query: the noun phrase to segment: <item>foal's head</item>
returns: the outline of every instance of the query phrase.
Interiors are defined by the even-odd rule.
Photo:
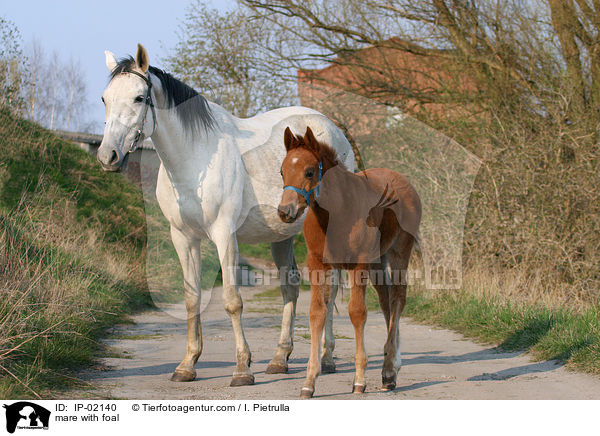
[[[322,177],[326,169],[336,164],[335,153],[331,148],[318,142],[309,126],[304,137],[294,135],[288,126],[285,131],[284,142],[287,153],[281,168],[281,173],[284,185],[284,189],[278,209],[280,219],[288,224],[297,220],[312,201],[318,197]]]

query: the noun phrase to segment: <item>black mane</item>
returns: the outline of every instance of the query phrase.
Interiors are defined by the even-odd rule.
[[[184,127],[196,133],[202,126],[206,131],[214,126],[215,121],[209,106],[207,100],[195,90],[170,74],[153,66],[149,66],[149,73],[154,75],[160,80],[162,88],[166,96],[167,108],[174,107]],[[128,56],[119,60],[116,66],[110,74],[110,80],[114,79],[117,75],[133,71],[136,67],[135,61],[132,56]]]

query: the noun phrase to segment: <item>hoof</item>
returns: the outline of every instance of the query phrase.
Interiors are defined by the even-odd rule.
[[[271,362],[267,367],[265,373],[268,374],[286,374],[288,371],[288,364],[276,363]]]
[[[243,374],[241,375],[234,375],[232,378],[230,385],[232,387],[245,386],[249,385],[253,385],[255,381],[254,376],[251,374]]]
[[[313,389],[309,388],[302,388],[301,391],[300,398],[303,399],[309,399],[313,397],[314,391]]]
[[[171,377],[170,381],[177,382],[187,382],[192,381],[195,379],[196,375],[195,371],[177,370],[176,370]]]
[[[335,373],[336,371],[336,367],[335,363],[331,362],[322,362],[321,367],[321,373]]]
[[[382,377],[382,391],[393,391],[396,387],[396,382],[395,377]]]
[[[384,384],[383,385],[381,389],[383,391],[391,391],[395,390],[396,386],[396,384],[395,382],[392,382]]]
[[[354,384],[353,387],[352,393],[357,394],[361,394],[365,392],[366,386],[367,385],[361,384]]]

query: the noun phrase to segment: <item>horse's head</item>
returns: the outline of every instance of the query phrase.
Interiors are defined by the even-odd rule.
[[[105,105],[105,126],[103,140],[98,150],[97,157],[105,171],[116,171],[120,169],[126,159],[127,153],[134,150],[143,139],[152,135],[156,123],[153,103],[152,86],[148,73],[149,64],[147,52],[139,43],[136,58],[128,58],[117,61],[113,53],[105,51],[106,65],[110,72],[111,79],[101,98]]]
[[[311,129],[308,126],[304,138],[294,135],[288,126],[284,134],[284,142],[287,152],[281,168],[281,174],[283,179],[284,189],[278,209],[278,213],[281,220],[287,223],[291,223],[297,220],[308,206],[311,200],[317,198],[323,171],[321,156],[321,145],[316,139]]]

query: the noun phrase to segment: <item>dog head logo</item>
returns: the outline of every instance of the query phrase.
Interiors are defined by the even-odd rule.
[[[14,433],[17,428],[22,429],[47,429],[49,425],[49,421],[51,412],[43,407],[33,403],[23,401],[4,406],[6,415],[6,428],[9,433]]]

